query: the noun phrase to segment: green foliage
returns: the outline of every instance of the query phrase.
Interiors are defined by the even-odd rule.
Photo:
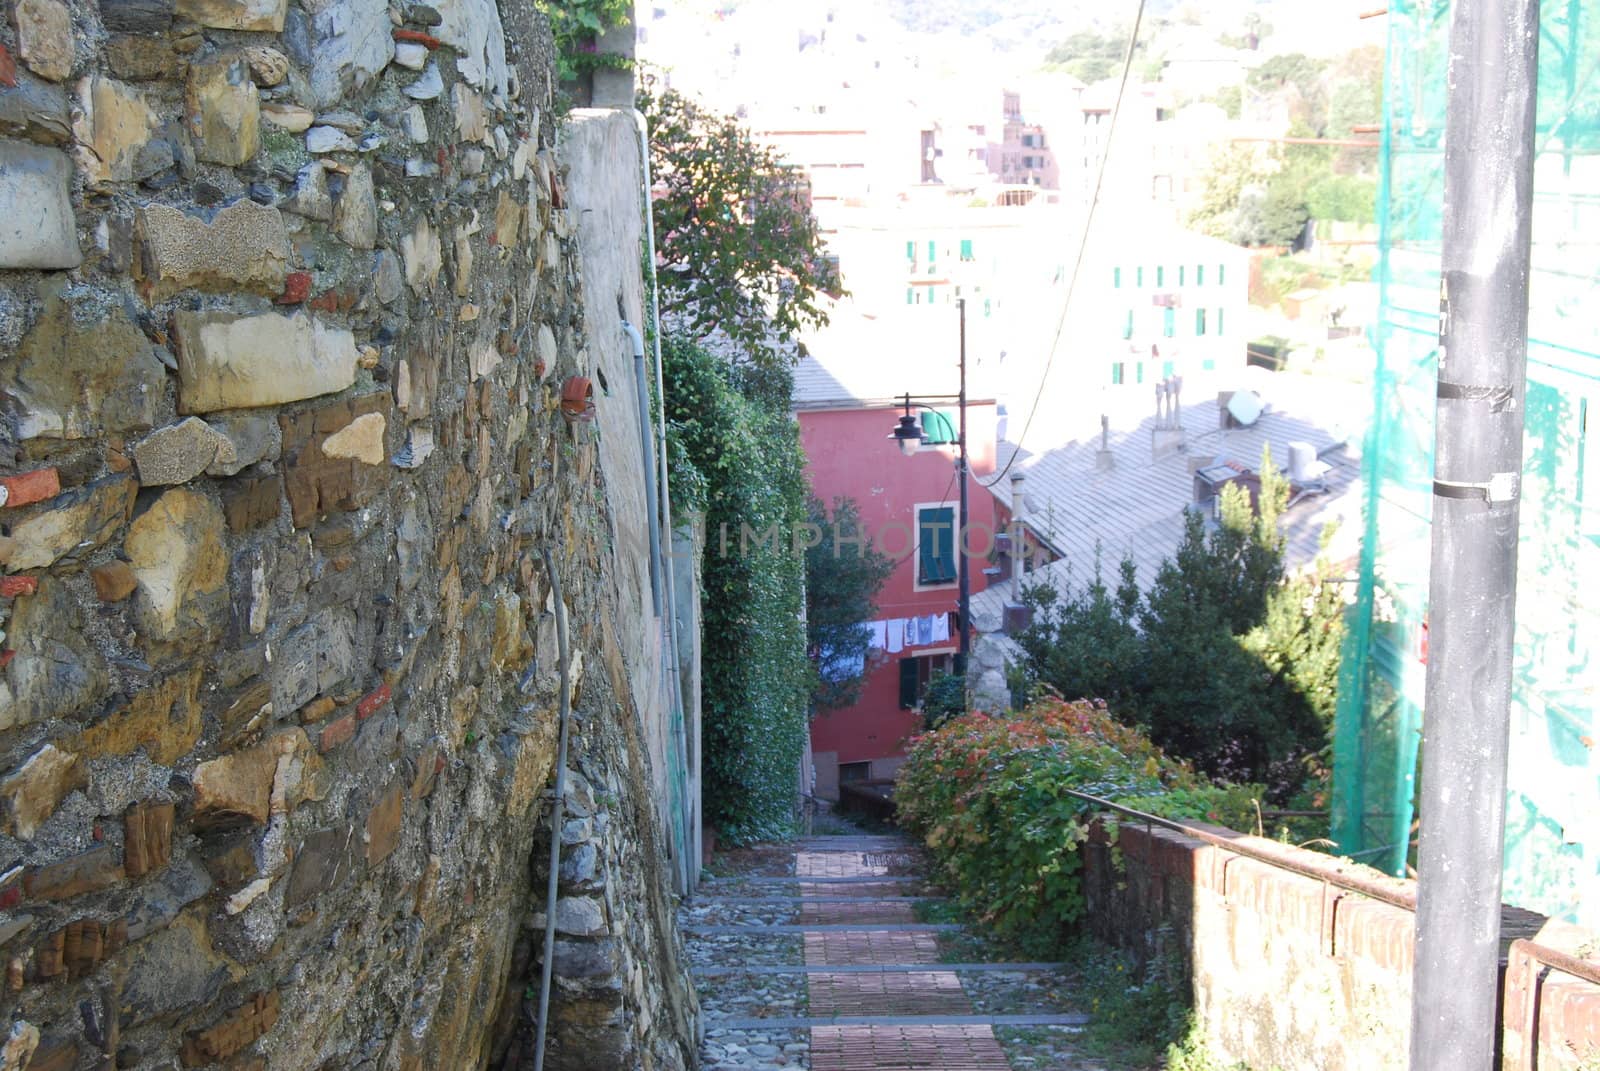
[[[1027,595],[1036,608],[1034,625],[1019,637],[1035,679],[1064,695],[1103,698],[1120,720],[1142,726],[1167,753],[1183,756],[1209,775],[1234,782],[1264,782],[1272,799],[1287,800],[1299,790],[1327,747],[1333,715],[1344,623],[1341,593],[1318,572],[1286,580],[1277,521],[1289,489],[1264,456],[1259,512],[1236,487],[1223,491],[1220,523],[1209,535],[1199,514],[1188,515],[1184,540],[1142,596],[1134,585],[1131,563],[1125,562],[1117,591],[1108,590],[1097,575],[1083,588],[1035,589]]]
[[[937,729],[951,719],[967,712],[965,675],[946,674],[941,672],[933,675],[925,689],[922,697],[924,724],[927,729]]]
[[[1221,87],[1212,98],[1212,102],[1222,108],[1228,119],[1235,120],[1240,118],[1242,110],[1242,92],[1240,87],[1236,85]]]
[[[805,550],[807,643],[824,661],[859,662],[866,656],[869,645],[861,624],[873,617],[876,596],[896,566],[894,561],[864,540],[857,542],[863,531],[856,503],[848,497],[836,497],[831,514],[819,498],[808,496],[808,519],[820,536],[820,543]],[[853,705],[859,696],[863,674],[840,676],[819,672],[813,700],[818,708],[837,710]]]
[[[1130,953],[1087,938],[1074,942],[1066,961],[1074,964],[1072,989],[1081,1009],[1091,1017],[1079,1038],[1084,1054],[1102,1060],[1115,1060],[1120,1066],[1145,1068],[1156,1066],[1194,1036],[1190,1006],[1190,987],[1187,964],[1171,940],[1164,940],[1160,951],[1143,964]],[[1169,1064],[1167,1068],[1182,1067],[1189,1071],[1215,1071],[1204,1064]]]
[[[1084,30],[1074,33],[1055,46],[1046,54],[1044,62],[1048,66],[1063,71],[1088,84],[1119,76],[1126,52],[1128,35],[1126,29],[1118,29],[1108,34],[1101,34],[1092,30]],[[1135,52],[1136,59],[1145,55],[1145,45],[1142,40]]]
[[[750,400],[738,392],[729,366],[691,341],[669,335],[664,339],[663,358],[674,487],[700,487],[708,532],[702,571],[704,766],[706,815],[730,844],[781,837],[792,831],[797,789],[795,772],[803,741],[812,682],[800,617],[803,599],[803,558],[792,552],[787,535],[805,519],[806,493],[798,430],[786,408]],[[745,531],[762,533],[777,527],[778,539],[741,538]]]
[[[549,18],[556,45],[558,77],[563,81],[571,81],[581,73],[601,67],[631,66],[626,57],[605,55],[595,51],[595,42],[599,35],[608,29],[629,25],[633,7],[631,0],[535,0],[535,6]]]
[[[1376,180],[1355,176],[1333,174],[1325,176],[1312,183],[1306,190],[1307,208],[1312,218],[1364,223],[1375,219],[1377,187]]]
[[[1001,938],[1046,955],[1055,951],[1084,910],[1079,847],[1085,838],[1094,807],[1064,793],[1069,788],[1112,800],[1135,797],[1142,802],[1173,790],[1188,792],[1187,801],[1200,818],[1217,807],[1217,799],[1203,791],[1210,786],[1185,764],[1166,758],[1146,737],[1111,718],[1103,704],[1045,699],[1012,716],[993,717],[980,713],[962,715],[914,741],[895,788],[899,821],[926,841],[938,872],[960,904]]]
[[[654,211],[656,249],[663,265],[660,278],[662,308],[686,319],[697,338],[719,330],[744,353],[743,363],[782,371],[789,362],[784,346],[803,328],[828,322],[819,295],[838,292],[838,272],[825,257],[819,228],[810,210],[804,175],[752,140],[749,131],[734,118],[709,111],[693,99],[646,78],[637,102],[649,125],[652,175],[656,184]]]

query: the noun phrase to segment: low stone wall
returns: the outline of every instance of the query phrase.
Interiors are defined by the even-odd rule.
[[[1278,1071],[1406,1071],[1409,1056],[1414,920],[1411,912],[1159,827],[1151,830],[1129,819],[1117,825],[1113,839],[1100,824],[1084,849],[1089,928],[1096,936],[1145,956],[1176,955],[1190,971],[1196,1014],[1210,1048],[1220,1059]],[[1514,961],[1506,976],[1504,1066],[1574,1071],[1600,1056],[1600,989],[1549,973],[1539,976]],[[1600,940],[1509,908],[1506,926],[1579,956],[1600,953]],[[1335,859],[1214,827],[1207,830],[1333,873],[1341,865]],[[1526,1061],[1526,1038],[1536,1030],[1539,1041],[1537,1064]],[[1415,884],[1363,873],[1409,891]]]

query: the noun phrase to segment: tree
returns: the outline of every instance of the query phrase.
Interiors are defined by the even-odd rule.
[[[825,254],[803,173],[785,164],[775,153],[753,141],[748,130],[732,117],[716,114],[684,95],[645,78],[637,101],[650,126],[651,166],[655,183],[654,220],[663,309],[682,315],[697,337],[719,331],[733,341],[748,363],[763,367],[784,366],[793,360],[791,342],[803,328],[828,322],[819,295],[838,292],[837,270]]]
[[[1045,58],[1045,64],[1064,71],[1086,84],[1091,84],[1110,78],[1120,69],[1125,57],[1127,36],[1126,31],[1103,35],[1091,30],[1084,30],[1072,34],[1049,51]]]
[[[862,663],[869,649],[867,637],[861,626],[873,616],[876,596],[893,571],[896,563],[867,542],[855,542],[863,530],[855,500],[842,496],[834,499],[831,517],[824,502],[812,494],[808,502],[808,519],[821,541],[806,549],[806,604],[808,645],[818,659],[817,685],[812,695],[816,708],[838,709],[850,706],[858,699],[863,678]]]
[[[1332,720],[1343,627],[1343,606],[1336,587],[1321,572],[1286,580],[1283,574],[1283,540],[1277,522],[1288,495],[1287,484],[1264,455],[1257,506],[1237,487],[1223,490],[1220,523],[1210,531],[1199,513],[1188,514],[1184,539],[1142,595],[1136,586],[1132,563],[1124,561],[1117,590],[1106,589],[1098,574],[1082,589],[1030,591],[1029,598],[1037,606],[1035,624],[1020,637],[1032,676],[1069,698],[1103,698],[1120,721],[1143,728],[1165,751],[1188,759],[1206,773],[1235,782],[1263,782],[1274,799],[1289,799],[1307,778],[1307,761],[1325,751]]]

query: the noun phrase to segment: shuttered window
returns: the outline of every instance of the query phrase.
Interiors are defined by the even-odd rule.
[[[918,511],[918,583],[926,585],[953,582],[957,577],[955,553],[955,512],[953,507],[925,507]]]

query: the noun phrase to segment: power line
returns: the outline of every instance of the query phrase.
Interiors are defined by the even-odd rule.
[[[1139,0],[1128,42],[1118,89],[1107,129],[1104,146],[1099,163],[1094,191],[1080,236],[1077,250],[1063,305],[1033,404],[1005,467],[988,482],[979,481],[984,488],[991,488],[1003,479],[1020,454],[1026,436],[1037,413],[1071,305],[1072,298],[1085,254],[1095,212],[1097,208],[1132,65],[1146,0]]]

